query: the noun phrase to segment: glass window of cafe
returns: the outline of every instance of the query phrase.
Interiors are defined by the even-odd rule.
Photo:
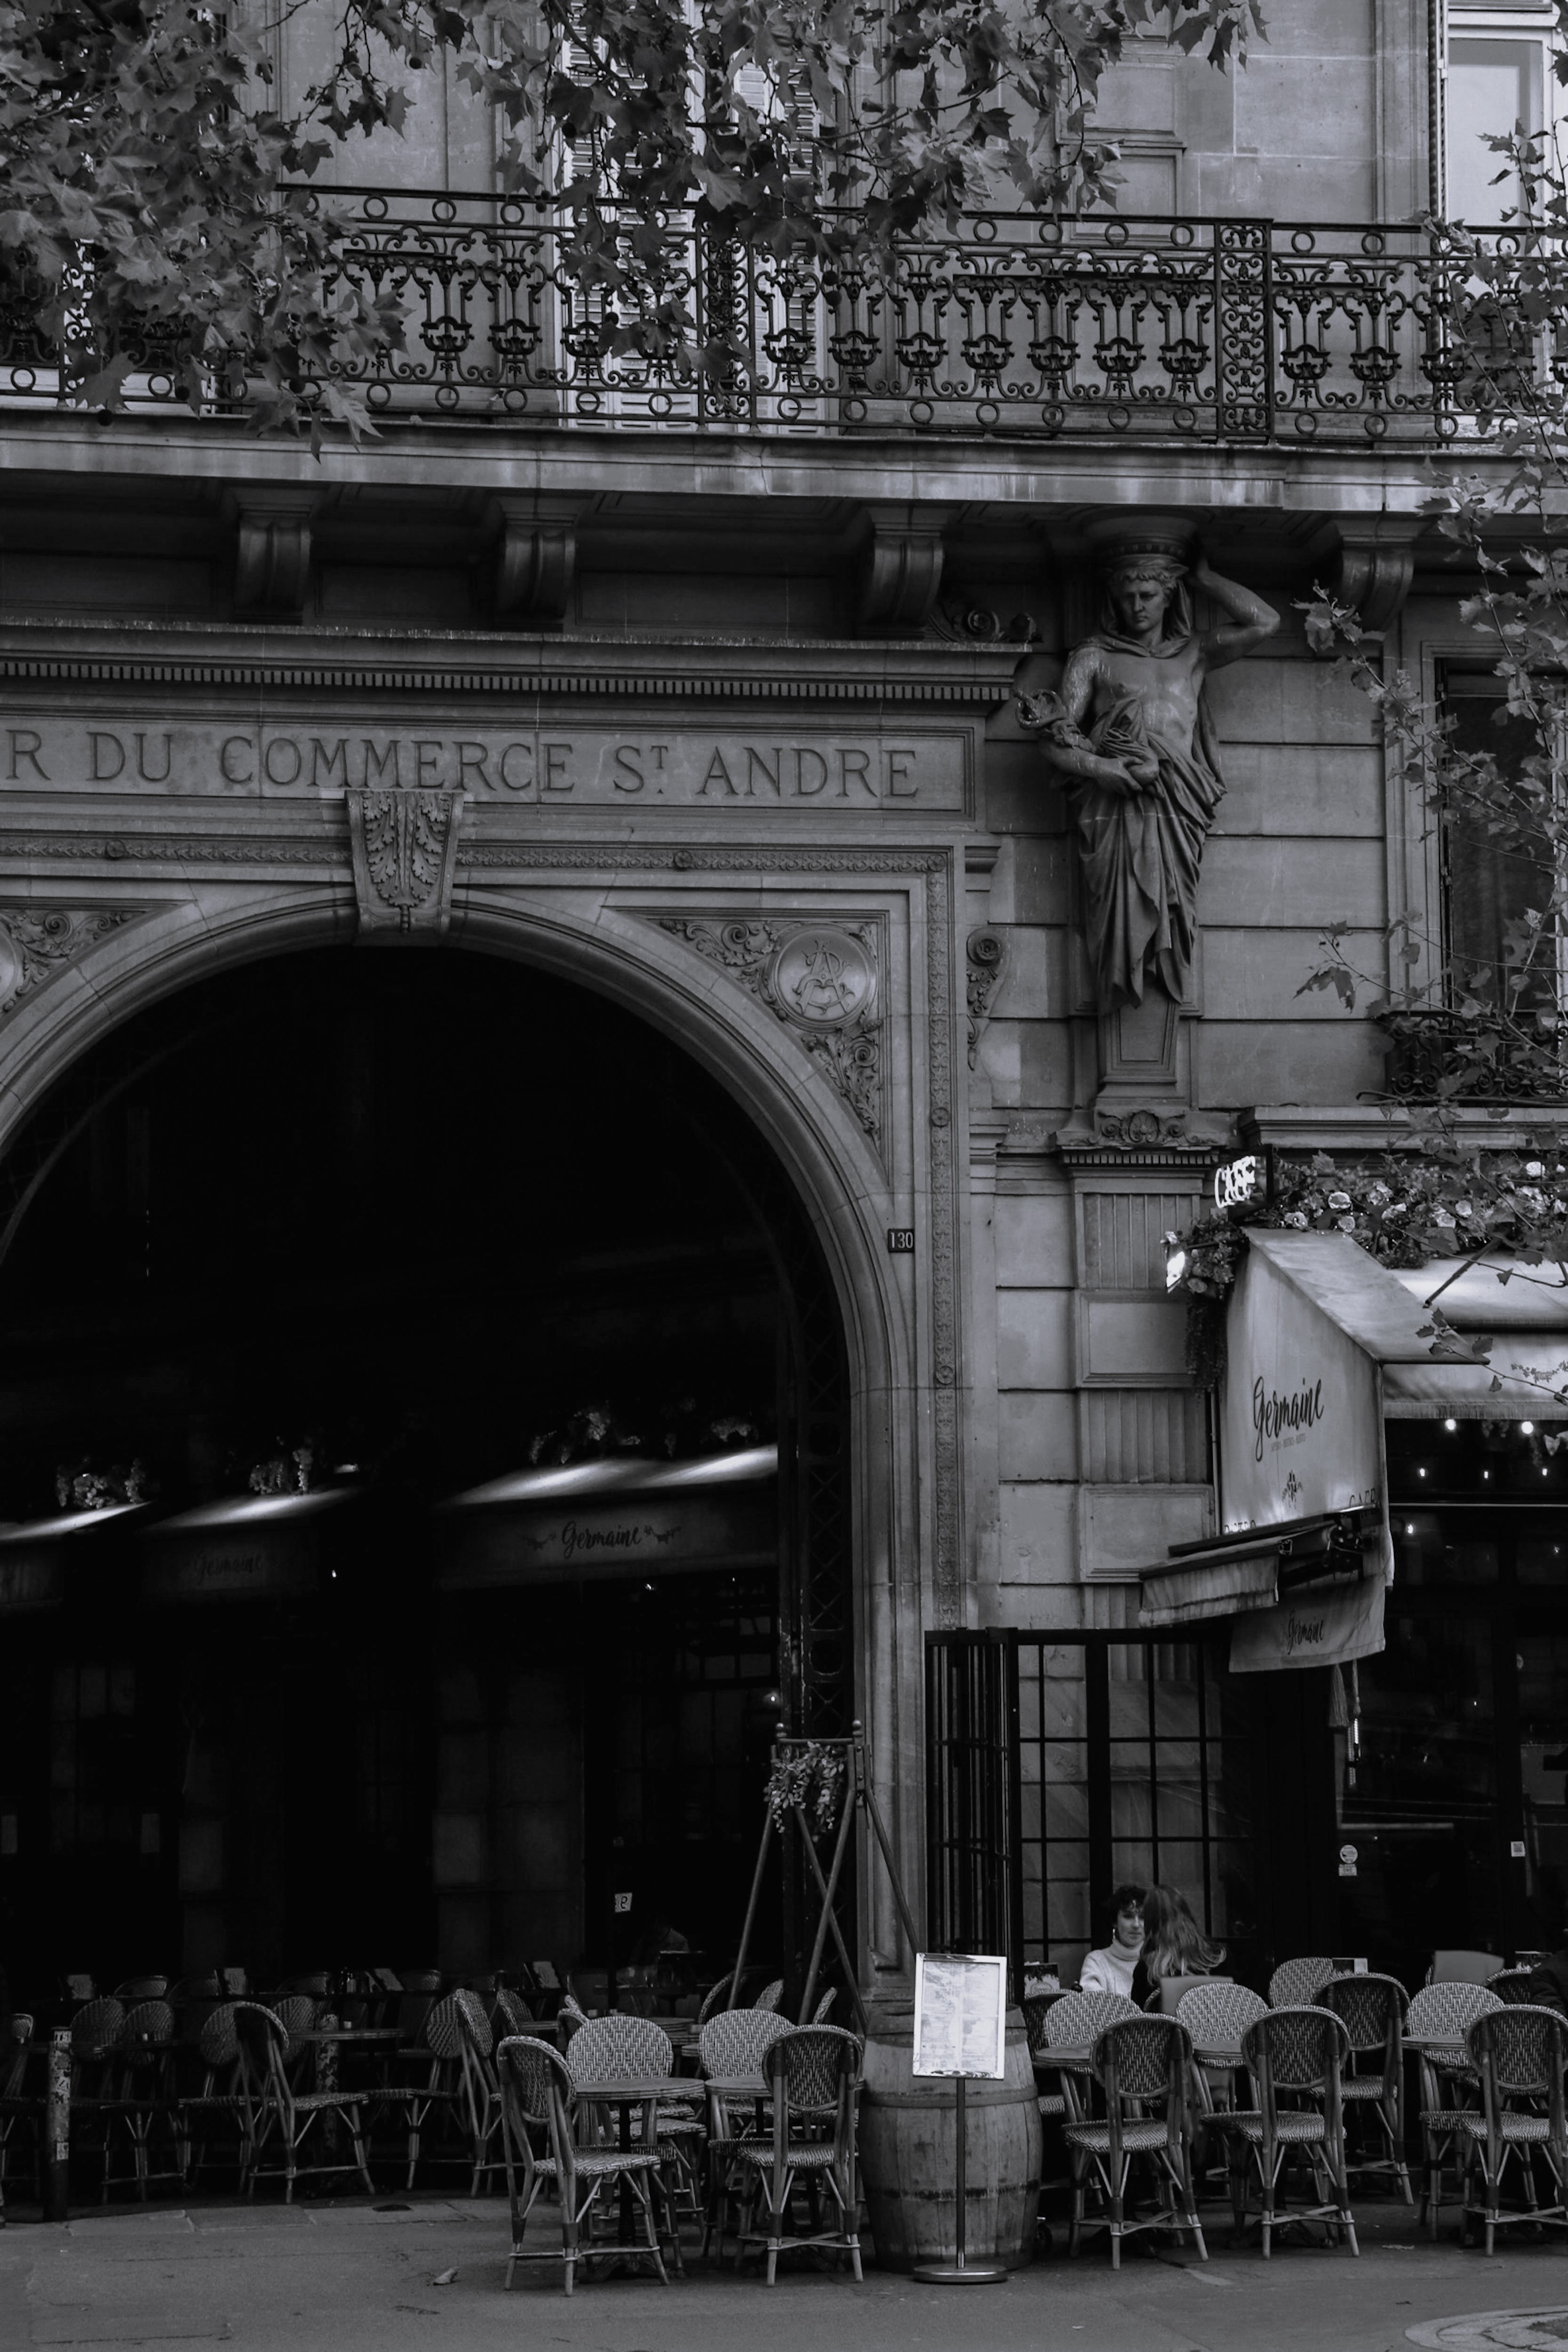
[[[1335,1735],[1340,1919],[1343,1945],[1418,1984],[1435,1948],[1465,1948],[1501,1954],[1560,1945],[1568,1890],[1568,1423],[1433,1419],[1389,1422],[1386,1451],[1396,1580],[1387,1600],[1384,1651],[1346,1671],[1348,1725]]]

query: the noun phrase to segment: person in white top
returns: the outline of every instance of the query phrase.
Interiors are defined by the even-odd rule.
[[[1088,1953],[1080,1974],[1080,1989],[1086,1992],[1109,1992],[1131,1999],[1133,1976],[1146,1938],[1142,1912],[1143,1889],[1136,1885],[1125,1884],[1114,1889],[1110,1906],[1114,1916],[1113,1937],[1109,1945]]]

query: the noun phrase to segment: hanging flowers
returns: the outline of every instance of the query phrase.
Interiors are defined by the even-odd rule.
[[[845,1755],[842,1747],[832,1743],[792,1739],[780,1743],[763,1796],[775,1828],[783,1833],[795,1807],[799,1807],[817,1837],[827,1834],[836,1823],[847,1780]]]

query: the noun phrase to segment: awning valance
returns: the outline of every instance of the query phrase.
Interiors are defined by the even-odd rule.
[[[1379,1511],[1321,1515],[1255,1530],[1211,1544],[1174,1547],[1168,1562],[1142,1571],[1139,1623],[1144,1627],[1182,1626],[1251,1614],[1277,1608],[1282,1597],[1382,1571],[1383,1525]]]
[[[739,1449],[692,1460],[664,1462],[631,1457],[517,1473],[447,1499],[437,1510],[437,1588],[456,1591],[648,1578],[680,1572],[765,1567],[776,1560],[778,1549],[777,1449],[772,1445]]]

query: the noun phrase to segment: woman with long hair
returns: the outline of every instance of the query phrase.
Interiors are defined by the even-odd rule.
[[[1224,1948],[1210,1941],[1200,1929],[1185,1896],[1174,1886],[1155,1883],[1143,1896],[1142,1910],[1144,1938],[1131,1997],[1141,2005],[1157,1992],[1161,1980],[1170,1977],[1211,1975],[1226,1958]]]

